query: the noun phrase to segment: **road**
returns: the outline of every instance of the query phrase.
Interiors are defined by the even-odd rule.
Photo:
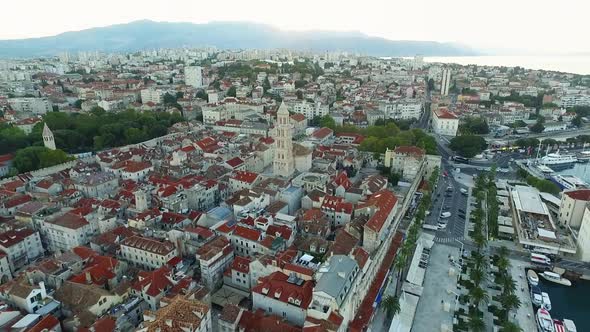
[[[448,161],[443,161],[441,173],[447,172],[449,176],[442,176],[432,198],[432,205],[429,216],[426,216],[425,223],[429,225],[436,226],[440,220],[446,221],[446,228],[441,230],[436,231],[437,242],[446,243],[463,239],[465,235],[465,229],[467,202],[468,197],[462,194],[460,189],[468,189],[466,187],[455,180],[452,175],[453,166],[448,163]],[[442,212],[451,212],[451,217],[444,219],[440,219]],[[452,188],[451,192],[446,190]],[[461,214],[465,218],[460,218]]]

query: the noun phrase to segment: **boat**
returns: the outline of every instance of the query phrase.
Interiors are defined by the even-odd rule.
[[[563,322],[557,319],[553,319],[554,328],[555,332],[564,332],[566,331]]]
[[[584,150],[577,154],[577,158],[579,163],[586,163],[590,161],[590,150]]]
[[[531,286],[537,286],[539,281],[539,280],[538,276],[534,270],[530,269],[527,272],[527,277],[528,281]]]
[[[548,293],[544,292],[542,292],[542,306],[540,306],[548,311],[551,311],[552,308],[550,298]]]
[[[546,280],[566,286],[571,286],[571,281],[565,278],[564,278],[558,274],[550,271],[546,271],[539,274],[542,277]]]
[[[577,332],[577,329],[575,324],[572,320],[568,319],[563,319],[563,323],[566,332]]]
[[[568,175],[550,174],[550,180],[558,185],[561,189],[566,190],[581,189],[590,187],[588,183],[577,177],[572,175]]]
[[[572,154],[560,154],[559,150],[554,153],[550,153],[540,159],[539,162],[540,164],[551,167],[553,169],[557,167],[567,167],[572,165],[577,162],[577,157]]]
[[[575,324],[572,320],[567,319],[563,319],[562,321],[555,319],[552,321],[554,322],[554,326],[555,332],[577,332],[577,328]]]
[[[539,307],[542,305],[543,301],[541,291],[539,287],[537,286],[531,286],[530,293],[532,304],[538,307]]]
[[[548,311],[540,307],[537,311],[536,317],[537,323],[539,330],[539,332],[555,332],[554,323]]]

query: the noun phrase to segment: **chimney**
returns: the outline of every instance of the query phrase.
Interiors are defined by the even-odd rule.
[[[85,273],[86,281],[89,285],[90,283],[91,285],[92,281],[91,275],[89,271],[86,271]]]

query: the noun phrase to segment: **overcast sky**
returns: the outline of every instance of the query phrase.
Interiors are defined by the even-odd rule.
[[[285,30],[308,30],[312,29],[358,31],[371,35],[397,40],[426,40],[458,42],[479,48],[510,49],[532,52],[571,53],[590,52],[590,0],[353,0],[304,0],[292,1],[270,0],[98,0],[94,1],[82,0],[3,0],[0,24],[0,39],[13,39],[54,35],[62,32],[128,22],[141,19],[203,23],[211,21],[247,21],[271,24]]]

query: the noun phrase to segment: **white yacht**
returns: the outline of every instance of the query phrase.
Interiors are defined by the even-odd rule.
[[[552,308],[550,298],[548,293],[544,292],[542,292],[542,308],[546,309],[547,311],[551,311]]]
[[[539,308],[536,315],[536,318],[539,332],[555,332],[554,325],[554,323],[548,311],[542,308]]]
[[[537,286],[539,282],[539,280],[538,276],[534,270],[530,269],[527,272],[527,279],[530,285],[533,286]]]
[[[546,271],[539,274],[542,277],[546,280],[566,286],[571,286],[571,281],[565,278],[564,278],[558,274],[550,271]]]
[[[558,150],[557,152],[548,154],[540,159],[540,163],[544,165],[552,167],[567,166],[571,165],[577,162],[577,156],[570,154],[560,154]]]
[[[543,302],[542,295],[540,288],[537,286],[531,286],[530,289],[530,295],[532,303],[537,307],[541,307]]]
[[[589,150],[586,150],[579,152],[577,155],[578,162],[582,163],[586,163],[586,162],[590,161],[590,152]]]
[[[562,190],[568,190],[588,188],[589,187],[588,183],[577,177],[573,175],[569,175],[551,174],[550,179],[559,186]]]

